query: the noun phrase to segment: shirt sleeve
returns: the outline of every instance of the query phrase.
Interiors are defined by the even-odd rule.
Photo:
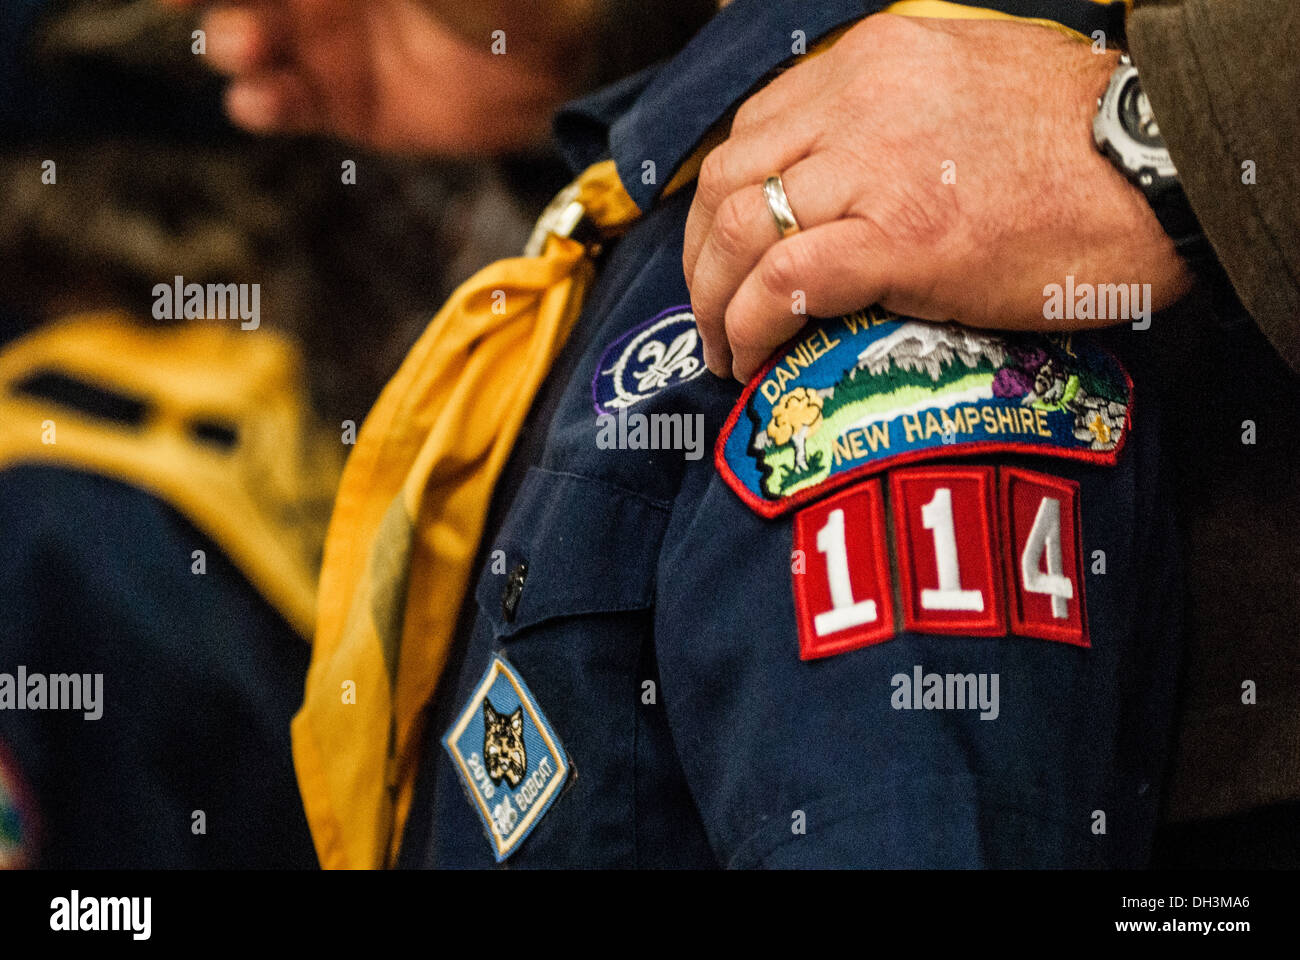
[[[1240,301],[1291,368],[1300,371],[1300,195],[1295,180],[1300,164],[1300,148],[1294,134],[1300,123],[1300,72],[1295,69],[1294,52],[1300,30],[1300,9],[1290,0],[1139,0],[1126,25],[1130,48],[1187,196]]]

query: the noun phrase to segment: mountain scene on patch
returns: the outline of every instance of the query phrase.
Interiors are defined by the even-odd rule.
[[[773,403],[766,418],[759,412],[760,396],[752,397],[747,410],[753,428],[749,451],[760,471],[762,494],[775,499],[822,482],[839,465],[845,436],[853,430],[859,457],[898,451],[890,438],[890,423],[901,416],[937,415],[947,443],[956,443],[957,422],[946,412],[961,404],[1019,406],[1049,412],[1065,412],[1073,418],[1068,428],[1077,446],[1104,451],[1117,446],[1127,419],[1127,388],[1113,363],[1097,351],[1076,352],[1068,337],[1052,338],[1030,335],[995,336],[953,325],[894,320],[895,329],[873,340],[830,383],[816,384],[816,371],[803,371],[798,384]]]

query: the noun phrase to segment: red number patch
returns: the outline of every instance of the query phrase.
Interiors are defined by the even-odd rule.
[[[797,513],[794,522],[794,547],[802,553],[803,565],[792,565],[801,659],[815,659],[891,639],[894,631],[886,531],[880,481],[872,480]]]
[[[1014,586],[1009,599],[1011,625],[1014,633],[1089,647],[1086,624],[1079,511],[1078,484],[1058,478],[1012,468],[1000,469],[1001,520],[1008,581]]]
[[[890,494],[900,575],[904,629],[919,632],[998,636],[1007,633],[1002,600],[1001,569],[997,559],[997,537],[993,521],[994,468],[978,467],[922,468],[896,471],[890,475]]]

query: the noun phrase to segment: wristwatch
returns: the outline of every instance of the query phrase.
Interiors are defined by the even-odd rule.
[[[1097,146],[1120,172],[1143,193],[1162,227],[1171,238],[1178,253],[1195,269],[1216,262],[1213,251],[1185,195],[1135,66],[1125,53],[1112,74],[1107,90],[1098,100],[1098,109],[1093,121],[1093,137]]]

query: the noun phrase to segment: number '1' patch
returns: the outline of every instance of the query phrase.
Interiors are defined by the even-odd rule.
[[[895,533],[899,543],[898,556],[905,630],[920,632],[999,636],[1005,634],[1007,622],[1002,599],[1002,575],[997,546],[998,535],[994,509],[995,471],[991,466],[904,469],[890,474],[890,494]]]
[[[881,484],[874,479],[798,513],[794,521],[794,543],[804,560],[803,568],[793,570],[801,659],[819,658],[887,640],[893,636],[894,622]]]
[[[471,803],[479,815],[498,863],[515,851],[557,799],[572,767],[557,737],[527,687],[505,661],[495,656],[465,708],[443,739]]]

